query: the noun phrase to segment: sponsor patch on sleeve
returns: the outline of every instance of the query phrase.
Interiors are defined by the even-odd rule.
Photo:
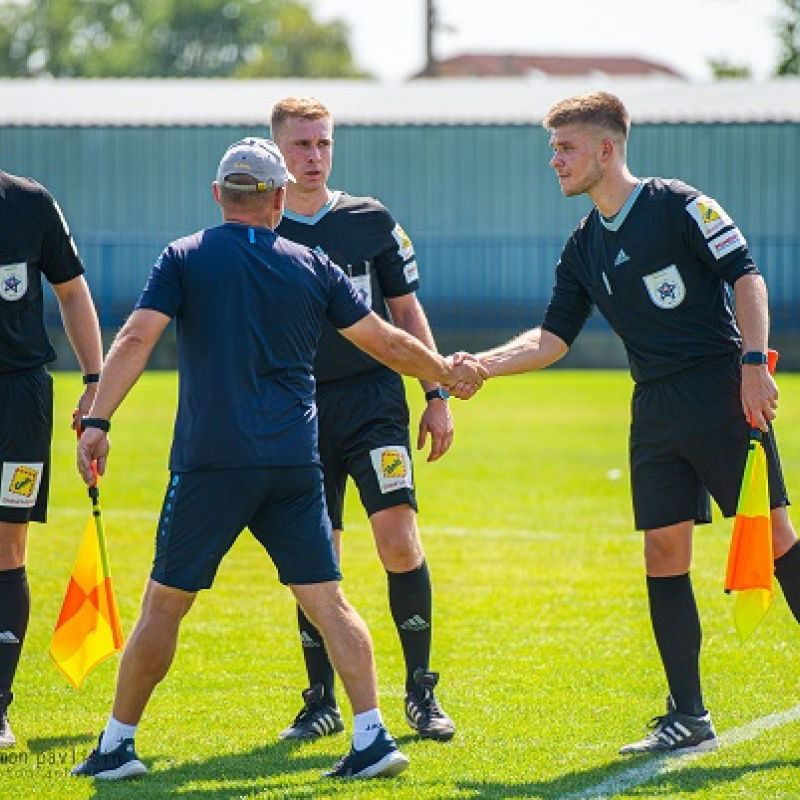
[[[717,260],[719,260],[735,250],[742,248],[746,246],[746,240],[737,227],[717,237],[708,243],[709,247]]]
[[[404,488],[413,488],[413,477],[411,463],[407,449],[400,445],[392,445],[374,449],[370,451],[370,455],[373,467],[376,474],[381,492],[386,493]]]
[[[691,201],[686,208],[689,214],[693,217],[706,239],[710,239],[724,228],[733,225],[733,221],[719,204],[713,199],[706,196],[700,196]]]
[[[414,259],[415,255],[413,245],[409,237],[400,225],[396,224],[392,232],[393,237],[397,243],[398,247],[398,251],[403,260],[408,261]]]
[[[2,466],[2,472],[0,476],[0,506],[16,508],[29,508],[35,505],[40,487],[43,468],[43,463],[23,463],[5,462]]]
[[[404,265],[404,272],[407,283],[410,284],[418,281],[418,269],[417,262],[413,260]]]

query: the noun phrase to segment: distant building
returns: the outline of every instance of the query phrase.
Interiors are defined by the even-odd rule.
[[[599,74],[617,77],[641,77],[652,76],[685,79],[685,76],[670,67],[645,59],[631,56],[579,55],[570,56],[558,55],[538,55],[487,53],[466,53],[436,61],[436,77],[474,78],[479,77],[522,77],[534,74],[555,78],[586,77]],[[428,74],[423,71],[412,77],[424,77]]]

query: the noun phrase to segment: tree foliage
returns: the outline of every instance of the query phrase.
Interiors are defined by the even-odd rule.
[[[780,47],[779,61],[775,70],[775,76],[800,75],[800,0],[780,0],[781,10],[776,26]]]
[[[717,80],[748,79],[752,78],[752,71],[751,67],[745,64],[736,64],[724,59],[713,59],[708,62],[714,79]]]
[[[305,0],[107,0],[0,0],[0,76],[15,77],[46,75],[57,77],[332,77],[341,78],[368,77],[353,64],[346,25],[339,21],[316,23]]]

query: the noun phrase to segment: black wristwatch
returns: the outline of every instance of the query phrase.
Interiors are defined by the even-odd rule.
[[[85,386],[92,383],[98,383],[100,379],[100,373],[90,373],[83,375],[82,379]]]
[[[450,395],[448,391],[440,387],[425,392],[425,398],[426,402],[430,402],[431,400],[438,399],[446,400],[449,399]]]
[[[91,428],[96,428],[108,433],[110,430],[110,422],[109,420],[97,417],[90,417],[84,416],[81,421],[81,425],[82,429]]]
[[[768,357],[766,353],[759,351],[749,351],[742,354],[741,363],[744,365],[764,365],[768,364]]]

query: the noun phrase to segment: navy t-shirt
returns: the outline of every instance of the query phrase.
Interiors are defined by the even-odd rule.
[[[56,359],[56,354],[46,333],[43,315],[44,306],[42,276],[52,284],[64,283],[83,274],[84,268],[57,203],[45,188],[33,180],[14,176],[0,170],[0,373],[37,368]]]
[[[595,306],[625,344],[633,380],[640,383],[662,378],[701,365],[704,361],[740,351],[741,339],[733,309],[730,287],[744,274],[758,274],[744,238],[729,216],[716,201],[681,181],[652,178],[641,181],[614,220],[604,220],[595,207],[566,242],[556,272],[556,285],[542,326],[571,345]]]
[[[279,237],[269,229],[228,222],[171,243],[156,262],[136,308],[156,310],[177,320],[179,397],[170,463],[172,471],[253,466],[298,466],[318,462],[315,386],[312,364],[323,326],[329,322],[337,328],[350,327],[370,312],[340,268],[324,256]]]

